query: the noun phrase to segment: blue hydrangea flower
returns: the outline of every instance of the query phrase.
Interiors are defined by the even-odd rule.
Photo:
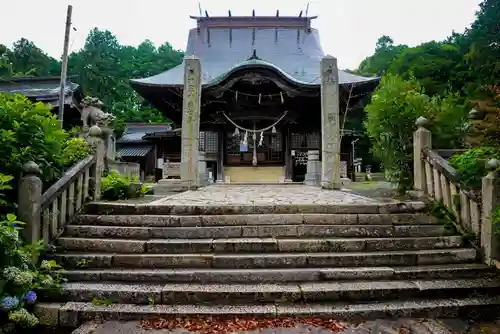
[[[19,305],[19,299],[15,297],[6,297],[1,301],[1,305],[2,309],[7,310],[7,311],[10,310],[17,308]]]
[[[28,291],[24,299],[28,304],[34,304],[36,302],[37,298],[37,294],[33,291]]]

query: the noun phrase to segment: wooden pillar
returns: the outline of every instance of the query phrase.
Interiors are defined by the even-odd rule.
[[[218,133],[218,141],[217,162],[217,178],[216,182],[219,183],[223,183],[224,181],[224,157],[225,135],[225,130],[219,130]]]

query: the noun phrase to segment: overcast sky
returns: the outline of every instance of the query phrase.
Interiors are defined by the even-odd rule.
[[[68,4],[73,4],[73,24],[77,32],[72,31],[70,46],[72,51],[80,49],[84,44],[88,31],[94,27],[111,30],[122,44],[136,45],[148,38],[158,45],[166,41],[170,42],[175,48],[184,49],[189,29],[195,26],[195,22],[189,19],[189,15],[198,15],[198,1],[194,0],[121,0],[44,0],[3,0],[0,24],[0,43],[11,46],[13,42],[23,37],[33,41],[51,56],[59,58],[62,52],[66,8]],[[313,22],[313,27],[319,29],[324,51],[338,58],[340,67],[353,69],[357,67],[362,60],[373,53],[376,41],[382,35],[390,35],[396,43],[413,46],[425,41],[445,39],[453,31],[462,32],[474,19],[480,0],[311,0],[309,8],[309,15],[319,15],[318,19]],[[201,7],[207,10],[211,16],[227,15],[227,10],[231,9],[233,15],[250,15],[254,8],[257,15],[274,15],[278,8],[281,15],[298,15],[301,9],[306,9],[307,0],[201,0]]]

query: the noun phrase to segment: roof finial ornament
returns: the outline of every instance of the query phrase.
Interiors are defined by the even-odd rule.
[[[302,17],[303,11],[302,9],[299,14],[299,18]]]
[[[255,17],[255,9],[253,9],[252,12],[252,16]]]
[[[208,11],[206,9],[205,12],[206,17],[209,17]]]
[[[250,60],[257,60],[261,59],[256,55],[256,49],[254,49],[253,52],[252,56],[249,58],[247,59]]]
[[[276,12],[276,17],[279,17],[279,8]]]
[[[228,10],[228,16],[231,17],[232,15],[231,10]]]

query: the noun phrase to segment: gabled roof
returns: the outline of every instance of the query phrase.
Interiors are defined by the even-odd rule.
[[[4,92],[10,94],[20,94],[34,100],[48,102],[59,100],[60,81],[60,77],[14,77],[16,78],[0,79],[0,92]],[[66,96],[70,95],[78,89],[79,85],[71,81],[76,77],[69,77],[65,89]]]
[[[121,137],[117,141],[117,143],[147,143],[148,141],[143,139],[147,134],[151,133],[160,132],[164,132],[172,130],[171,125],[162,123],[160,124],[138,123],[126,123],[124,132]]]
[[[245,17],[248,22],[258,22],[249,27],[226,27],[222,24],[212,27],[206,23],[210,19],[215,22],[217,18],[197,18],[199,27],[190,30],[185,56],[197,56],[201,60],[202,78],[202,86],[216,85],[219,79],[244,66],[266,67],[271,68],[299,85],[314,86],[319,86],[321,81],[320,68],[320,61],[325,55],[321,46],[318,30],[307,27],[308,19],[302,28],[284,27],[273,28],[263,23],[259,25],[259,17]],[[147,86],[182,86],[184,75],[184,62],[176,67],[157,75],[146,78],[131,80],[132,85]],[[339,70],[339,84],[346,84],[370,82],[379,79],[359,76]],[[261,62],[247,63],[254,53]],[[241,22],[242,17],[229,18],[229,22]],[[283,17],[273,19],[281,19],[290,21],[290,18]]]

